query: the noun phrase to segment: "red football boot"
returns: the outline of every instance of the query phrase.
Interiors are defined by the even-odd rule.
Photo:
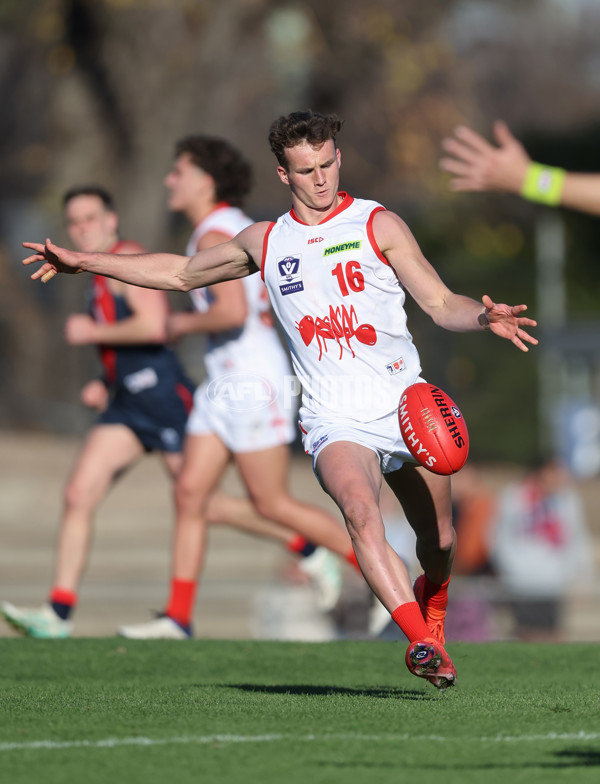
[[[410,672],[416,676],[424,678],[441,691],[456,685],[456,670],[452,661],[442,645],[436,640],[432,638],[426,638],[425,640],[415,641],[409,644],[405,657],[406,664]]]

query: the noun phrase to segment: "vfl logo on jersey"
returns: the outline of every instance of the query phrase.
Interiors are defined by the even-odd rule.
[[[343,340],[354,358],[355,353],[350,342],[352,338],[365,345],[372,346],[377,342],[377,334],[375,328],[369,324],[359,324],[353,305],[349,310],[343,305],[334,309],[331,305],[329,309],[329,315],[323,318],[306,315],[295,325],[299,330],[305,346],[309,346],[312,341],[316,336],[319,353],[319,362],[322,357],[323,347],[327,353],[327,340],[335,340],[340,348],[339,360],[342,358],[344,346],[341,341]]]
[[[303,286],[301,268],[301,257],[287,256],[277,260],[278,267],[279,285],[282,295],[303,291]]]
[[[405,364],[403,358],[401,357],[385,366],[387,370],[390,375],[395,375],[399,373],[405,369]]]

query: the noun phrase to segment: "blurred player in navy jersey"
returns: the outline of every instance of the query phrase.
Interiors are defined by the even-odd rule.
[[[12,625],[29,636],[49,638],[70,636],[72,628],[71,616],[77,603],[77,592],[90,550],[94,513],[116,478],[146,452],[158,450],[170,475],[175,478],[180,468],[185,425],[192,403],[193,385],[187,378],[174,352],[168,347],[166,327],[170,307],[165,293],[146,289],[94,275],[90,295],[90,312],[73,314],[65,322],[65,340],[71,346],[94,345],[98,348],[104,372],[102,378],[89,381],[81,391],[81,402],[101,413],[88,434],[66,485],[53,582],[47,603],[38,608],[26,609],[3,603],[1,612]],[[145,251],[139,243],[118,238],[118,218],[111,195],[103,188],[94,185],[72,188],[64,197],[64,214],[68,236],[77,250],[131,254]]]

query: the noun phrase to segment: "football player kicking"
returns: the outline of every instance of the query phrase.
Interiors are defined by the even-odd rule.
[[[338,190],[341,155],[335,141],[342,124],[337,117],[308,111],[281,117],[272,124],[268,141],[278,161],[277,174],[290,191],[293,208],[276,221],[252,224],[231,240],[188,257],[165,254],[140,254],[127,259],[109,254],[70,252],[51,243],[23,243],[34,252],[23,263],[42,263],[31,278],[47,280],[57,272],[93,272],[148,287],[186,291],[260,272],[290,346],[294,369],[303,387],[301,425],[305,449],[312,455],[316,476],[343,514],[361,570],[370,587],[409,640],[405,660],[410,671],[442,690],[455,684],[456,670],[444,647],[444,620],[455,539],[451,516],[450,480],[416,465],[402,439],[396,414],[402,390],[420,378],[420,359],[407,327],[404,305],[406,291],[439,326],[452,331],[487,331],[509,340],[523,352],[538,341],[524,329],[537,323],[521,315],[527,306],[496,304],[485,294],[481,303],[450,291],[424,256],[403,220],[375,202],[358,199]],[[386,540],[379,504],[382,474],[398,498],[417,537],[417,555],[424,572],[413,589],[406,566]]]

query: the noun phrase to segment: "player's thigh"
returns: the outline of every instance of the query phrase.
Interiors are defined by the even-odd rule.
[[[288,485],[290,450],[286,444],[265,449],[233,454],[233,459],[251,499],[256,504],[262,505],[268,501],[288,495]]]
[[[231,458],[229,450],[223,442],[216,434],[211,433],[195,434],[187,434],[184,443],[183,461],[176,481],[176,494],[179,499],[192,498],[202,501],[206,499],[218,484]]]
[[[329,444],[321,450],[317,458],[315,470],[322,486],[337,504],[346,518],[369,516],[378,510],[379,498],[382,480],[379,460],[375,452],[367,447],[348,441],[338,441]]]
[[[401,469],[385,475],[385,479],[401,504],[407,519],[419,538],[433,540],[437,542],[452,539],[452,514],[450,484],[450,477],[435,474],[420,466],[405,463]]]
[[[85,441],[67,483],[67,492],[74,501],[86,495],[98,498],[107,490],[113,480],[124,470],[145,453],[143,446],[135,434],[126,425],[114,424],[102,424],[92,428]]]

